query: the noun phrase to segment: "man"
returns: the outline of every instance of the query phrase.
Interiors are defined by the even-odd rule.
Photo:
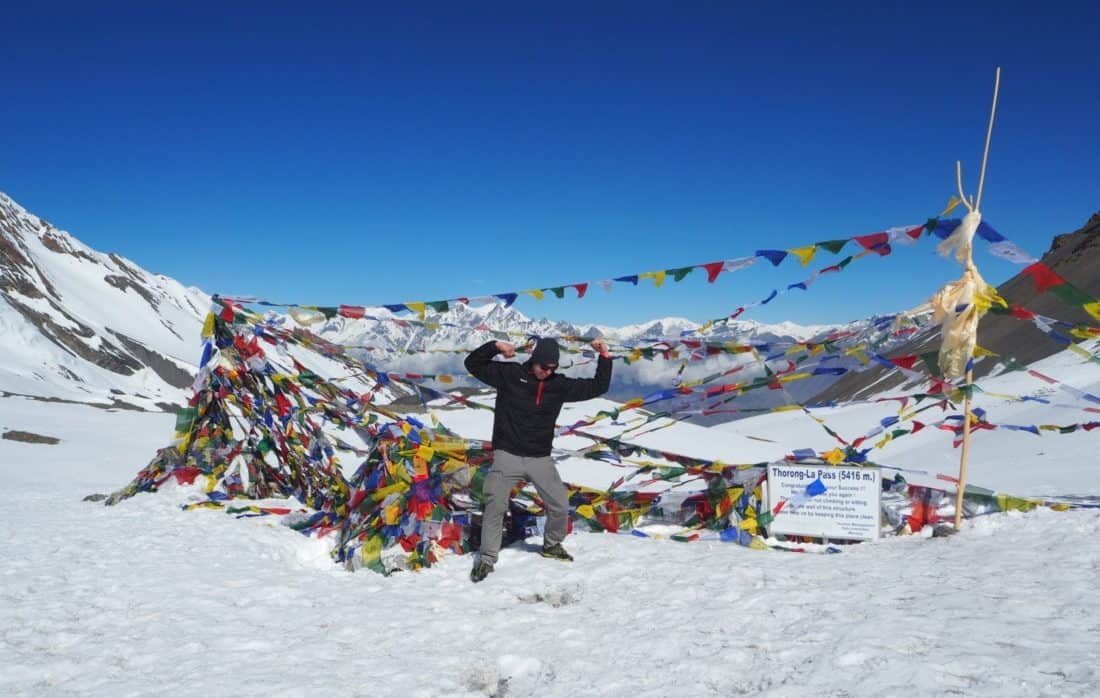
[[[541,338],[535,343],[529,361],[522,363],[492,361],[498,353],[509,359],[515,355],[516,346],[503,341],[489,342],[472,352],[465,360],[466,369],[481,381],[497,389],[497,395],[492,438],[494,461],[484,482],[484,492],[487,500],[482,519],[480,558],[471,572],[471,581],[480,582],[492,571],[501,545],[503,517],[509,506],[510,493],[518,482],[527,481],[534,485],[546,508],[546,521],[542,553],[544,557],[567,561],[574,559],[561,545],[566,533],[568,514],[568,495],[551,457],[556,422],[564,402],[583,401],[605,394],[611,383],[612,363],[606,343],[598,338],[590,344],[599,354],[595,378],[576,379],[557,374],[560,347],[554,338]]]

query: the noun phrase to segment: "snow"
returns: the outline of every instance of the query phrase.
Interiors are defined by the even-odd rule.
[[[1067,434],[1044,432],[1039,436],[1025,432],[1001,430],[974,432],[968,462],[968,481],[1019,496],[1096,495],[1100,485],[1095,459],[1087,455],[1097,446],[1097,431]],[[1013,372],[977,381],[983,392],[976,393],[972,406],[986,410],[989,422],[1020,425],[1069,424],[1099,420],[1096,404],[1080,400],[1024,372]],[[871,453],[869,458],[878,463],[953,475],[958,475],[960,450],[952,448],[953,433],[935,429],[926,429],[914,435],[902,437]],[[776,413],[720,425],[715,429],[745,436],[771,436],[780,434],[789,451],[798,448],[832,449],[838,443],[803,413],[793,411]],[[815,410],[811,412],[849,441],[867,432],[884,418],[898,413],[898,402],[882,402],[864,405]],[[1085,362],[1067,350],[1032,364],[1030,368],[1091,394],[1100,396],[1100,365]],[[916,417],[927,424],[953,414],[961,414],[961,405],[947,411],[930,410]],[[1050,400],[1054,405],[1009,400],[990,393],[1013,396],[1030,396]],[[1096,352],[1100,343],[1092,342],[1091,351]]]
[[[569,565],[537,556],[537,538],[503,550],[495,572],[477,586],[468,582],[471,558],[451,556],[429,570],[390,576],[343,572],[330,561],[326,540],[309,539],[266,518],[237,520],[220,511],[181,511],[178,504],[198,496],[186,487],[137,496],[112,508],[81,501],[83,495],[121,487],[171,438],[173,416],[0,397],[0,426],[62,438],[53,446],[0,440],[0,478],[6,490],[0,525],[5,560],[0,574],[0,695],[65,696],[269,694],[294,697],[314,694],[666,696],[670,695],[867,696],[889,695],[1088,696],[1099,693],[1100,616],[1093,598],[1100,558],[1100,509],[999,514],[968,521],[959,535],[943,539],[904,537],[847,547],[838,555],[790,554],[706,541],[687,544],[623,535],[576,533],[565,541],[577,560]],[[1089,453],[1099,432],[1036,436],[998,430],[975,435],[970,481],[1019,493],[1100,494]],[[794,413],[779,413],[708,429],[681,424],[648,435],[651,444],[703,457],[765,456],[829,440],[816,423]],[[958,457],[948,433],[929,429],[889,445],[882,460],[950,472]],[[993,422],[1018,423],[1084,421],[1083,414],[980,396]],[[1035,367],[1082,390],[1098,393],[1100,368],[1063,353]],[[862,433],[896,408],[896,402],[828,411],[825,419],[848,434]],[[471,437],[486,436],[489,412],[441,410],[443,422]],[[1048,390],[1052,387],[1018,372],[982,382],[1002,393]],[[595,401],[571,407],[562,422],[600,410]],[[610,467],[584,461],[561,466],[568,469]],[[587,470],[597,481],[610,473]]]

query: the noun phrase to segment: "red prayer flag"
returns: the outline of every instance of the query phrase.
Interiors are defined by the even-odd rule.
[[[912,369],[915,364],[920,358],[918,355],[911,355],[910,356],[906,356],[889,359],[892,363],[902,368],[908,369]]]
[[[275,395],[275,400],[280,417],[283,417],[287,415],[291,412],[291,405],[288,399],[281,393],[277,392]]]
[[[725,263],[720,261],[718,262],[713,262],[701,265],[706,270],[708,283],[714,282],[723,269]]]
[[[338,314],[341,316],[353,319],[362,319],[365,315],[365,308],[361,306],[354,306],[340,305],[338,309]]]
[[[178,484],[183,485],[191,485],[198,475],[202,474],[202,472],[199,468],[191,467],[178,468],[172,472]]]
[[[1046,265],[1041,262],[1037,262],[1024,269],[1022,273],[1032,277],[1035,283],[1036,291],[1041,293],[1053,287],[1065,284],[1065,280]]]
[[[1010,312],[1011,316],[1018,318],[1018,319],[1031,320],[1035,318],[1036,314],[1018,305],[1013,305]]]
[[[855,236],[853,239],[865,249],[877,251],[881,255],[889,254],[890,250],[888,243],[889,239],[888,233],[883,232],[860,236]]]

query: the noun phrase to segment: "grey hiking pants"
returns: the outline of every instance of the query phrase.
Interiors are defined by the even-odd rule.
[[[521,481],[528,481],[533,485],[546,506],[546,521],[544,533],[544,547],[563,542],[566,533],[568,514],[568,494],[551,457],[524,457],[496,449],[493,464],[484,481],[483,490],[487,500],[482,519],[481,542],[480,552],[482,561],[495,564],[501,546],[503,518],[508,509],[511,490]]]

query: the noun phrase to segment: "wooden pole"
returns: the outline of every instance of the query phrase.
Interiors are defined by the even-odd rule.
[[[964,418],[956,501],[954,525],[956,530],[961,529],[969,450],[972,412],[970,407],[973,388],[973,372],[972,365],[973,355],[968,358],[966,374],[966,393],[964,397]],[[1000,74],[1000,67],[996,67],[995,82],[991,110],[980,173],[977,198],[969,208],[980,214],[980,208],[987,163],[999,92]],[[957,179],[960,192],[965,203],[966,197],[962,194],[961,173],[961,164],[957,162]],[[966,264],[968,270],[975,269],[969,253]],[[974,308],[970,308],[967,312],[975,312]]]
[[[965,486],[967,474],[968,455],[970,441],[971,401],[973,377],[973,369],[968,369],[966,375],[967,391],[964,397],[964,419],[957,490],[954,525],[956,530],[960,530],[962,517]]]

